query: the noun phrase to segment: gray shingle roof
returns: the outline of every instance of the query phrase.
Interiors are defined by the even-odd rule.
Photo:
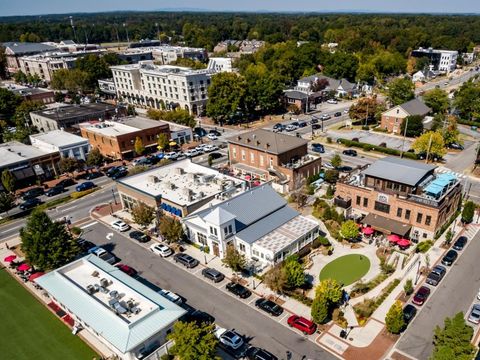
[[[313,75],[300,79],[299,82],[306,82],[310,83],[319,80],[326,79],[328,82],[328,86],[326,87],[327,91],[328,89],[336,91],[340,86],[346,91],[353,90],[355,86],[356,85],[343,78],[339,80],[333,78],[318,74],[314,75]]]
[[[285,90],[284,93],[285,96],[292,99],[296,99],[300,100],[308,98],[308,95],[305,93],[300,91],[294,90]]]
[[[38,53],[57,50],[57,48],[53,46],[40,43],[18,42],[7,42],[2,44],[6,49],[10,49],[13,53],[17,55],[28,54]]]
[[[401,105],[399,105],[399,106],[410,115],[418,115],[423,116],[430,112],[432,110],[431,109],[418,99],[413,99]]]
[[[229,143],[240,145],[274,154],[281,154],[292,149],[307,145],[308,141],[301,138],[279,133],[274,133],[274,132],[262,129],[258,129],[250,132],[241,134],[227,139]]]
[[[422,163],[411,160],[407,160],[394,157],[388,157],[377,160],[365,170],[363,172],[365,175],[413,186],[415,186],[431,172],[436,168],[436,166]]]

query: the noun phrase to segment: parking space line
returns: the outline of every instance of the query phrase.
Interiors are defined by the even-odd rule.
[[[92,226],[99,223],[97,222],[99,221],[95,221],[93,222],[79,227],[82,229],[84,229]]]
[[[289,317],[290,314],[286,313],[283,317],[279,318],[279,321],[277,322],[281,322],[288,317]]]
[[[253,299],[247,303],[249,304],[247,305],[252,305],[255,301],[259,299],[259,297],[255,295],[251,294],[253,295]]]

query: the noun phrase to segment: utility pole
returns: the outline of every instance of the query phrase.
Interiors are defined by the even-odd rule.
[[[365,121],[365,127],[368,126],[368,121],[369,109],[369,105],[367,102],[367,109]]]
[[[409,120],[408,115],[405,120],[406,121],[404,131],[403,137],[402,146],[400,157],[401,158],[403,158],[404,149],[405,139],[406,141],[406,136],[408,125],[408,118]]]
[[[127,41],[128,45],[130,45],[129,35],[128,32],[128,28],[126,23],[123,23],[123,27],[124,27],[126,31]]]
[[[157,21],[155,24],[157,32],[157,39],[160,40],[160,38],[159,25]]]
[[[425,160],[425,164],[429,163],[428,162],[430,152],[431,144],[432,144],[433,132],[432,133],[430,136],[428,145],[427,150],[426,158]]]
[[[75,40],[75,42],[79,42],[78,41],[75,28],[73,18],[72,16],[69,16],[70,22],[73,32]]]

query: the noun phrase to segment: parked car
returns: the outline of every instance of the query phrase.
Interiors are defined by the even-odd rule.
[[[420,306],[424,304],[430,294],[431,291],[429,287],[423,286],[416,292],[416,293],[412,301],[413,303]]]
[[[30,189],[22,194],[22,198],[23,200],[27,200],[35,198],[44,194],[44,189],[40,187],[37,187]]]
[[[450,266],[454,263],[458,256],[458,253],[454,250],[449,250],[445,256],[442,259],[441,263],[446,266]]]
[[[298,124],[298,125],[299,128],[303,128],[307,126],[308,125],[307,122],[304,121],[300,121]]]
[[[62,193],[64,192],[64,188],[62,186],[56,185],[55,186],[49,189],[45,192],[45,194],[47,197],[51,197]]]
[[[161,289],[163,290],[158,291],[159,294],[166,298],[174,303],[179,304],[183,303],[183,299],[177,294],[171,291]]]
[[[199,137],[203,137],[207,135],[207,131],[203,128],[199,127],[195,127],[194,130],[194,134],[198,136]]]
[[[91,172],[87,174],[86,173],[85,179],[88,180],[92,180],[96,178],[100,177],[104,175],[103,173],[99,171],[94,171],[96,172]]]
[[[214,333],[220,343],[235,350],[240,348],[244,343],[242,336],[237,333],[233,330],[227,330],[223,328],[217,328]]]
[[[326,163],[322,163],[322,166],[327,169],[332,170],[336,168],[329,162],[324,162]]]
[[[316,124],[318,123],[318,119],[316,118],[312,118],[310,121],[310,123],[311,125]]]
[[[100,258],[110,264],[113,265],[117,260],[115,256],[106,250],[100,247],[96,246],[88,250],[89,253],[94,255]]]
[[[162,257],[167,257],[173,254],[173,250],[169,247],[167,245],[161,244],[152,244],[149,249],[154,253],[161,256]]]
[[[207,136],[207,138],[213,141],[213,140],[217,140],[218,139],[217,135],[216,135],[213,133],[209,133]]]
[[[75,190],[78,192],[85,191],[94,188],[96,185],[92,182],[90,181],[86,181],[76,186]]]
[[[320,117],[322,121],[323,120],[327,120],[331,119],[331,116],[328,114],[324,114]]]
[[[454,142],[451,143],[446,146],[451,149],[460,150],[464,150],[464,146],[458,143]]]
[[[69,178],[64,178],[66,179],[63,179],[56,184],[56,186],[63,186],[61,187],[66,188],[75,184],[75,181],[73,179]]]
[[[180,263],[184,266],[188,268],[192,268],[196,267],[199,263],[200,262],[189,255],[184,253],[179,253],[174,256],[174,260],[176,263]]]
[[[129,233],[129,237],[141,243],[147,243],[149,240],[150,242],[151,237],[140,231],[136,230]]]
[[[223,274],[217,270],[212,268],[206,268],[202,270],[202,275],[207,278],[211,280],[215,283],[221,282],[225,277],[224,274]]]
[[[178,158],[178,154],[175,152],[168,152],[164,154],[164,158],[167,159],[172,160],[176,160]]]
[[[290,124],[286,126],[285,129],[288,132],[295,131],[298,127],[295,125]]]
[[[274,316],[278,316],[282,314],[283,312],[283,308],[274,302],[270,300],[264,298],[260,298],[256,300],[255,305],[258,308]]]
[[[119,170],[120,166],[115,166],[110,168],[105,172],[107,173],[105,173],[107,177],[111,177]]]
[[[404,328],[406,328],[411,321],[415,316],[417,312],[417,311],[416,307],[410,304],[407,304],[403,309]]]
[[[460,236],[455,242],[453,246],[453,249],[455,250],[462,251],[465,246],[467,242],[467,237],[465,236]]]
[[[131,162],[132,165],[135,166],[149,165],[151,162],[145,157],[141,157],[137,159],[136,159]]]
[[[336,104],[339,102],[335,99],[328,99],[327,102],[329,104]]]
[[[209,153],[209,157],[213,158],[211,159],[214,160],[218,159],[224,156],[223,155],[223,154],[215,152],[214,152],[210,154]]]
[[[309,335],[314,334],[317,328],[316,324],[309,320],[303,317],[296,315],[292,315],[288,318],[287,322],[290,327],[293,327],[301,331],[306,335]]]
[[[198,324],[199,325],[204,324],[204,323],[209,325],[214,323],[215,322],[215,318],[209,314],[205,312],[198,310],[194,310],[192,311],[187,313],[184,317],[185,322],[194,322]]]
[[[315,130],[321,129],[321,125],[319,124],[312,124],[312,129]]]
[[[342,116],[342,113],[340,112],[335,112],[334,115],[334,117],[338,117]]]
[[[128,231],[130,228],[130,226],[123,221],[121,220],[117,220],[111,223],[111,227],[116,230],[122,232]]]
[[[192,157],[200,155],[200,152],[196,149],[190,149],[186,151],[185,154],[188,157]]]
[[[477,300],[480,300],[480,288],[477,294]]]
[[[312,151],[320,153],[324,153],[325,151],[325,149],[323,145],[318,143],[313,143],[311,144],[312,148]]]
[[[348,149],[341,152],[345,155],[355,157],[358,155],[356,150],[350,149]]]
[[[128,170],[125,168],[121,168],[121,169],[114,173],[111,177],[114,180],[116,180],[120,178],[124,177],[128,175]]]
[[[472,307],[472,308],[468,317],[468,321],[473,323],[475,324],[479,324],[480,322],[480,304],[474,304]]]
[[[239,283],[231,282],[230,283],[226,285],[226,289],[230,292],[239,297],[243,299],[247,298],[251,295],[251,291]]]
[[[221,136],[221,132],[217,130],[213,129],[209,131],[209,134],[213,134],[218,137],[219,136]]]
[[[127,265],[123,264],[118,264],[114,266],[117,268],[128,275],[133,277],[137,275],[138,273],[135,269]]]
[[[342,172],[348,173],[353,171],[353,168],[349,166],[340,166],[336,168],[337,171]]]
[[[96,246],[95,244],[89,241],[82,238],[80,238],[76,241],[84,252],[88,252],[91,249]]]
[[[36,198],[31,198],[27,200],[18,206],[22,210],[28,210],[33,208],[41,204],[42,203],[40,199]]]
[[[426,282],[428,284],[435,286],[437,286],[442,279],[446,273],[446,268],[440,265],[436,265],[432,270],[427,277]]]
[[[278,358],[269,352],[263,349],[256,347],[250,346],[247,350],[245,354],[246,358],[249,360],[278,360]]]

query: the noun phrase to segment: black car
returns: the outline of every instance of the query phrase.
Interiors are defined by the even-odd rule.
[[[64,192],[64,190],[63,186],[57,185],[55,185],[55,186],[49,189],[45,192],[45,195],[48,197],[54,196],[60,194]]]
[[[354,170],[353,169],[353,168],[349,166],[340,166],[335,169],[340,172],[344,172],[348,173]]]
[[[464,146],[458,143],[454,142],[451,143],[446,146],[451,149],[460,150],[464,150]]]
[[[334,117],[338,117],[342,116],[342,113],[340,112],[335,112],[334,115]]]
[[[80,238],[77,241],[79,245],[84,252],[87,252],[92,248],[96,246],[95,244],[87,240]]]
[[[445,256],[442,259],[441,263],[446,266],[450,266],[454,263],[458,256],[458,253],[454,250],[449,250]]]
[[[318,123],[318,119],[314,118],[312,118],[310,122],[311,125],[316,124]]]
[[[316,143],[312,143],[312,151],[320,153],[324,153],[325,151],[324,146],[322,144]]]
[[[319,124],[312,124],[312,129],[315,130],[321,129],[321,125]]]
[[[218,137],[219,136],[221,136],[221,132],[220,132],[217,130],[211,130],[210,129],[209,134],[212,134]]]
[[[203,128],[199,127],[195,127],[194,130],[194,134],[198,136],[199,137],[203,137],[207,135],[207,131]]]
[[[27,200],[32,199],[44,194],[44,189],[40,187],[35,187],[23,193],[22,198],[23,200]]]
[[[446,273],[446,268],[440,265],[436,265],[432,270],[427,277],[426,282],[427,283],[436,287],[445,275]]]
[[[141,243],[145,243],[149,241],[150,241],[150,236],[147,235],[140,231],[132,231],[131,233],[130,231],[129,237]]]
[[[111,177],[113,180],[120,179],[118,178],[124,177],[128,175],[128,170],[124,168],[121,169],[114,173]]]
[[[226,285],[226,289],[230,292],[239,297],[243,299],[247,298],[251,295],[251,291],[246,288],[240,284],[234,282],[230,282],[230,283]]]
[[[220,158],[223,157],[223,154],[215,152],[214,153],[210,153],[209,156],[212,160],[215,160]]]
[[[252,360],[278,360],[278,358],[269,352],[263,349],[256,347],[250,346],[247,350],[245,355],[247,359]]]
[[[308,125],[307,122],[303,121],[301,121],[298,123],[298,127],[301,128],[306,127]]]
[[[85,179],[88,180],[92,180],[96,178],[100,177],[104,175],[102,172],[98,171],[94,172],[91,172],[87,174],[86,173]]]
[[[55,185],[60,186],[62,186],[64,188],[71,186],[75,184],[75,182],[74,180],[70,178],[67,178],[62,180]]]
[[[283,129],[283,125],[280,123],[276,123],[273,127],[274,130],[278,130]]]
[[[174,261],[178,263],[180,263],[184,266],[188,268],[192,268],[196,267],[199,263],[200,262],[189,255],[184,253],[179,253],[174,256]]]
[[[107,173],[105,173],[107,177],[111,177],[122,167],[116,166],[110,168],[105,172]]]
[[[404,327],[406,328],[411,321],[415,316],[417,312],[417,311],[416,307],[410,304],[407,304],[403,309]]]
[[[358,155],[356,151],[356,150],[351,149],[347,149],[342,152],[345,155],[355,157]]]
[[[283,312],[283,308],[274,302],[270,300],[262,298],[256,300],[255,305],[255,306],[268,313],[274,316],[278,316],[282,314]]]
[[[28,210],[33,208],[40,204],[41,204],[41,200],[40,200],[37,198],[29,198],[31,199],[27,199],[24,203],[20,204],[19,208],[22,210]]]
[[[456,241],[453,246],[453,249],[460,251],[464,248],[467,242],[467,237],[463,236],[460,236]]]
[[[223,274],[217,270],[212,268],[206,268],[202,270],[202,275],[207,278],[211,280],[216,283],[220,282],[225,278],[224,274]]]
[[[194,322],[198,324],[199,325],[204,324],[204,323],[209,325],[214,323],[215,322],[215,318],[207,313],[199,310],[195,310],[187,313],[184,317],[185,322]]]

